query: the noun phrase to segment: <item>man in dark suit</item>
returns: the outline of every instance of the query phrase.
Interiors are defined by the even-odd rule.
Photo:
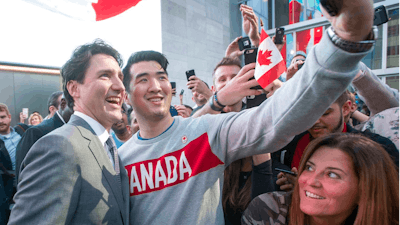
[[[35,126],[28,128],[22,137],[16,149],[16,180],[18,181],[20,170],[20,166],[26,155],[35,142],[45,135],[58,128],[68,122],[73,112],[74,111],[70,108],[68,106],[64,95],[62,95],[61,98],[58,111],[56,111],[52,117]]]
[[[122,61],[118,52],[110,46],[97,39],[94,43],[84,45],[77,48],[70,59],[62,68],[63,88],[69,107],[75,110],[68,123],[44,136],[35,143],[29,151],[21,165],[18,188],[14,199],[15,205],[11,213],[9,224],[128,224],[129,198],[128,176],[119,159],[117,150],[109,133],[111,126],[122,118],[121,106],[126,93],[122,81],[123,75],[121,71]]]

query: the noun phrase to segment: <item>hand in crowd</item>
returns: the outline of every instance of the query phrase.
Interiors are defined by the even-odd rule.
[[[196,76],[191,76],[187,84],[187,87],[193,91],[191,92],[196,92],[205,96],[206,99],[209,99],[212,95],[213,94],[212,92],[202,80]]]
[[[265,90],[267,94],[267,98],[271,97],[275,92],[278,89],[283,85],[283,82],[278,79],[275,80],[264,89]]]
[[[281,190],[286,191],[290,191],[294,189],[294,185],[296,181],[296,176],[293,176],[293,175],[281,172],[277,175],[278,179],[276,182],[277,185],[279,185]],[[297,174],[298,174],[297,168],[295,167],[294,167],[290,170],[293,172]]]
[[[181,94],[179,94],[180,105],[183,105],[183,93]]]
[[[232,42],[230,44],[226,50],[225,55],[225,57],[229,57],[233,58],[238,57],[244,54],[244,50],[240,51],[238,42],[241,37],[242,36],[238,37]]]
[[[252,64],[245,65],[234,78],[231,79],[218,93],[218,100],[221,104],[226,105],[231,105],[235,104],[241,100],[244,96],[259,95],[265,91],[261,90],[255,90],[250,88],[258,85],[257,81],[254,79],[249,80],[254,76],[255,68],[255,63],[250,63]]]
[[[281,52],[281,51],[286,43],[286,39],[284,36],[283,39],[282,44],[276,44],[275,42],[275,38],[277,36],[272,37],[273,44],[274,42],[276,46],[280,52]]]
[[[187,109],[184,105],[174,105],[174,106],[177,111],[179,116],[181,116],[185,118],[190,117],[190,115]]]
[[[20,123],[24,123],[25,119],[27,119],[25,115],[24,116],[23,112],[20,112],[19,119],[20,117]]]
[[[371,31],[373,23],[374,15],[374,10],[372,0],[354,0],[352,1],[339,1],[342,3],[342,7],[338,15],[334,16],[330,16],[324,8],[325,7],[321,7],[323,15],[329,20],[334,29],[336,34],[343,39],[354,42],[362,41],[366,39]]]
[[[295,62],[290,65],[287,70],[286,75],[286,81],[287,81],[292,78],[299,69],[299,65],[301,65],[305,63],[305,61],[301,60],[299,60]]]
[[[243,28],[244,32],[248,35],[253,45],[257,47],[259,46],[259,42],[260,38],[258,27],[258,18],[255,14],[253,10],[250,6],[244,5],[243,4],[240,6],[240,10],[242,14],[243,20]]]

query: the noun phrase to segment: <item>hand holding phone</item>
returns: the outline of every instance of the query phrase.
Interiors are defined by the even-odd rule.
[[[294,185],[297,179],[297,170],[294,166],[291,171],[286,170],[278,168],[275,168],[275,170],[280,171],[282,172],[278,174],[278,179],[276,182],[276,184],[280,186],[280,189],[286,191],[290,191],[294,189]],[[295,175],[292,175],[293,174]]]
[[[285,173],[295,176],[297,176],[297,174],[291,171],[283,169],[277,168],[275,168],[275,170]]]
[[[239,49],[241,52],[242,50],[251,48],[251,42],[249,37],[244,37],[242,39],[241,37],[238,41]]]
[[[193,68],[192,70],[190,70],[186,71],[187,80],[189,81],[191,76],[195,76],[195,72]]]
[[[276,28],[275,40],[275,44],[283,44],[283,40],[284,34],[285,29],[282,27],[278,28]]]
[[[182,89],[180,93],[180,95],[183,95],[184,91],[184,89]]]

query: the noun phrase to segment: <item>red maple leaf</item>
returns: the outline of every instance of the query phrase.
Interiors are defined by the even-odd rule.
[[[263,53],[261,49],[258,53],[258,62],[260,66],[265,65],[267,66],[271,64],[272,63],[270,59],[267,59],[272,56],[272,51],[267,50]]]

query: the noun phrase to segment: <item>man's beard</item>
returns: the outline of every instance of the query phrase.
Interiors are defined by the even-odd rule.
[[[6,133],[8,130],[10,126],[9,127],[9,123],[8,125],[3,123],[1,124],[0,125],[0,133]],[[2,128],[3,127],[5,128]]]
[[[337,133],[342,132],[343,128],[342,129],[343,121],[343,114],[341,110],[340,112],[340,120],[336,127],[332,130],[332,133]]]

